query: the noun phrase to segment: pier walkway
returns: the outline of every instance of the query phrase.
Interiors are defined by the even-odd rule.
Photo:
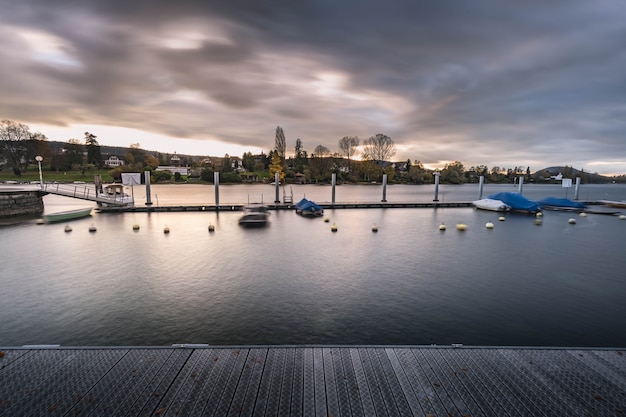
[[[328,417],[351,416],[626,416],[626,359],[620,349],[429,346],[263,346],[219,347],[200,345],[182,345],[170,347],[124,347],[82,348],[39,346],[0,349],[0,416],[11,416],[309,416]]]
[[[40,192],[74,198],[91,201],[115,207],[122,207],[128,205],[128,202],[121,196],[108,196],[105,194],[97,193],[94,184],[74,184],[52,183],[44,183]]]

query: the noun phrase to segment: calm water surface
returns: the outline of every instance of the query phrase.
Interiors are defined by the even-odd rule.
[[[626,244],[626,222],[614,216],[545,212],[542,226],[534,225],[534,216],[508,215],[502,223],[494,213],[459,207],[455,209],[392,209],[326,210],[331,222],[303,218],[290,211],[273,212],[266,228],[243,229],[237,225],[238,212],[94,214],[91,218],[71,221],[72,233],[64,233],[65,224],[37,225],[34,219],[0,227],[1,260],[0,267],[0,345],[47,344],[78,345],[168,345],[174,343],[241,344],[434,344],[593,346],[626,347]],[[215,192],[212,186],[153,186],[160,204],[212,204]],[[275,199],[272,186],[221,186],[220,202],[264,201]],[[336,201],[380,201],[381,186],[339,186]],[[432,201],[434,188],[391,186],[387,190],[388,201]],[[580,199],[624,199],[625,186],[581,186]],[[440,201],[477,199],[477,186],[440,187]],[[321,202],[330,200],[330,186],[293,187],[295,200],[305,196]],[[54,196],[45,196],[46,212],[84,206],[90,203]],[[566,195],[564,189],[525,186],[524,194],[532,198]],[[464,233],[454,229],[459,221],[468,225]],[[339,228],[335,234],[329,230],[332,222]],[[141,199],[142,190],[135,188],[135,198]],[[448,226],[445,232],[438,231],[442,221]],[[496,224],[492,231],[484,226],[490,221]],[[214,233],[208,233],[208,224],[216,225]],[[92,223],[99,231],[87,232]],[[166,225],[172,233],[162,233]],[[370,230],[375,223],[379,233]],[[576,225],[567,223],[574,216]]]

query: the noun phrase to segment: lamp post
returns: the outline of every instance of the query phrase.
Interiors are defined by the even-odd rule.
[[[38,163],[39,172],[40,186],[40,187],[43,191],[44,185],[43,186],[42,172],[42,168],[41,163],[43,159],[43,157],[41,156],[36,156],[35,159]]]

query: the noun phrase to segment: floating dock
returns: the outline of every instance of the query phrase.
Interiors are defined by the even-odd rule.
[[[200,345],[178,345],[170,347],[123,347],[79,348],[47,346],[0,348],[0,416],[72,416],[76,415],[125,416],[353,416],[612,416],[626,415],[626,359],[619,349],[433,346],[247,346],[223,347]]]
[[[97,208],[98,212],[107,213],[140,212],[180,212],[225,211],[239,211],[243,210],[244,205],[239,204],[200,205],[144,206],[102,207]],[[396,203],[382,202],[355,202],[351,203],[316,203],[324,209],[348,209],[387,208],[441,208],[464,207],[473,207],[472,202],[400,202]],[[295,204],[264,204],[270,210],[295,210]]]

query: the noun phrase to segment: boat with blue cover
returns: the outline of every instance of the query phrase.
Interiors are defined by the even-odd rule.
[[[296,202],[295,208],[297,213],[303,216],[312,217],[318,217],[323,215],[323,208],[319,205],[312,201],[304,198],[297,203]]]
[[[573,211],[583,211],[586,207],[585,203],[575,201],[565,198],[548,197],[541,200],[536,201],[542,209],[554,210]]]
[[[540,211],[540,207],[538,203],[530,200],[525,197],[519,193],[513,192],[501,192],[486,197],[493,200],[499,200],[510,207],[510,211],[515,212],[532,214],[536,213]]]

